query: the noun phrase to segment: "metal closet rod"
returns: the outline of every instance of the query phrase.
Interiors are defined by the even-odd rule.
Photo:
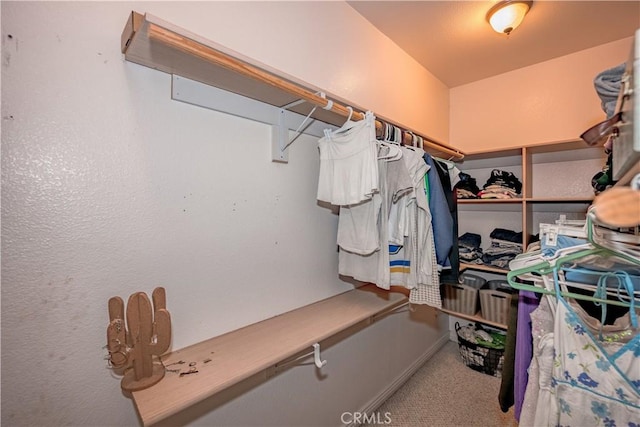
[[[325,108],[330,102],[325,98],[258,68],[231,57],[214,49],[149,22],[148,33],[149,37],[191,55],[196,56],[207,61],[241,74],[263,83],[287,92],[314,105]],[[423,148],[429,148],[448,155],[456,159],[464,158],[464,153],[451,147],[416,134],[423,138]],[[346,106],[334,102],[329,110],[348,118],[351,113]],[[364,120],[364,113],[353,111],[352,118],[356,120]],[[376,119],[376,131],[383,130],[383,123]],[[414,132],[402,129],[406,133],[414,133]]]

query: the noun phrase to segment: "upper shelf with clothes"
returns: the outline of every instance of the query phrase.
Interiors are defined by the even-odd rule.
[[[304,104],[292,105],[301,100],[318,107],[314,112],[313,118],[332,125],[341,126],[351,114],[354,120],[364,119],[364,113],[360,111],[353,111],[336,97],[328,98],[321,91],[282,73],[254,61],[215,43],[180,28],[151,15],[132,12],[126,24],[121,37],[121,48],[126,60],[172,74],[178,75],[277,107],[287,106],[288,110],[307,115]],[[464,153],[455,148],[422,135],[385,118],[377,117],[376,128],[379,135],[384,135],[385,124],[397,126],[402,130],[402,141],[411,146],[414,135],[422,138],[424,150],[435,156],[457,160],[464,158]]]

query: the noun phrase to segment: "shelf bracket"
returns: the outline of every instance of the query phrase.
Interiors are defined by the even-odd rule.
[[[289,108],[308,102],[305,100],[298,100],[285,105],[278,110],[277,125],[272,126],[272,160],[276,162],[288,163],[288,147],[317,119],[314,119],[305,126],[307,122],[311,117],[317,108],[315,105],[310,112],[300,124],[294,132],[293,138],[289,139],[288,131],[289,129],[285,124],[285,115]],[[321,108],[330,111],[333,106],[333,101],[328,99],[327,105]],[[317,92],[316,95],[326,99],[326,94],[322,92]]]
[[[377,321],[381,318],[391,314],[396,314],[408,311],[412,313],[416,311],[415,307],[413,307],[409,301],[406,302],[388,310],[383,311],[372,316],[371,319],[371,323]],[[406,307],[406,310],[400,310]]]
[[[336,126],[315,119],[305,124],[314,110],[306,117],[288,109],[307,101],[301,100],[295,101],[282,107],[275,106],[215,87],[173,74],[172,79],[172,99],[178,101],[263,123],[271,126],[272,162],[288,163],[288,146],[303,133],[320,138],[324,135],[324,129],[336,129]],[[289,130],[295,130],[296,135],[289,141]],[[330,109],[333,103],[330,99],[324,109]]]
[[[276,162],[287,163],[288,161],[288,145],[286,142],[288,135],[288,128],[285,127],[285,118],[286,110],[282,108],[278,110],[277,115],[276,124],[271,126],[272,134],[271,138],[272,154],[272,161]]]

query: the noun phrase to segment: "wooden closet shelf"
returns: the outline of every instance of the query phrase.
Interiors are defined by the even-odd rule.
[[[473,315],[465,314],[442,308],[440,310],[445,313],[450,315],[456,317],[471,321],[489,325],[501,329],[508,329],[507,325],[496,322],[491,321],[483,318],[480,313]]]
[[[485,204],[508,204],[521,203],[524,201],[528,203],[591,203],[595,196],[587,196],[583,197],[532,197],[522,198],[500,199],[457,199],[458,204],[480,205]]]
[[[328,107],[329,99],[320,95],[321,90],[222,46],[148,14],[132,12],[121,36],[121,50],[126,60],[168,73],[177,75],[228,91],[278,107],[282,107],[299,100],[321,107],[315,110],[313,118],[332,125],[341,126],[351,114],[346,105],[352,105],[355,110],[362,109],[331,94],[332,105]],[[446,158],[462,159],[465,155],[462,151],[421,134],[383,117],[378,117],[388,123],[394,125],[424,138],[424,149],[434,155]],[[302,104],[288,107],[287,109],[306,116],[310,106]],[[352,116],[355,121],[365,118],[361,111],[354,111]],[[376,120],[376,127],[379,132],[382,128],[382,123]],[[410,139],[407,134],[402,134],[406,141]]]
[[[460,263],[460,269],[459,267],[460,272],[467,270],[474,270],[490,272],[500,274],[507,274],[509,271],[509,269],[504,269],[481,264]]]
[[[318,343],[363,321],[373,322],[381,315],[408,303],[406,293],[381,290],[374,285],[367,285],[294,310],[170,353],[162,357],[164,365],[170,368],[183,367],[195,361],[198,373],[180,377],[178,373],[167,372],[164,378],[157,384],[149,388],[131,393],[144,426],[154,424],[255,374],[265,372],[279,363],[305,350],[311,351],[314,343]],[[181,365],[173,364],[181,360],[187,363]],[[189,371],[186,367],[180,371]]]
[[[595,196],[591,195],[583,197],[554,197],[550,198],[538,197],[526,198],[525,200],[530,203],[591,203]]]
[[[481,199],[459,199],[456,201],[460,204],[492,204],[513,203],[522,203],[523,199],[521,198],[499,199]]]

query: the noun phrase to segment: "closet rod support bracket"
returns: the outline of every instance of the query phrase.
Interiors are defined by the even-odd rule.
[[[289,159],[288,140],[288,128],[285,123],[286,108],[281,108],[277,110],[276,123],[272,124],[271,128],[272,132],[272,162],[288,163]]]
[[[312,109],[306,116],[294,132],[293,138],[289,139],[289,127],[287,126],[286,113],[291,108],[307,102],[305,99],[299,99],[283,106],[278,109],[277,125],[272,125],[272,161],[284,163],[288,163],[288,147],[302,134],[312,125],[315,120],[312,116],[318,107],[318,105],[314,105]],[[327,100],[327,104],[322,108],[326,110],[331,110],[334,104],[332,100]],[[321,92],[314,93],[324,99],[326,99],[326,94]],[[310,118],[311,122],[307,123]]]

